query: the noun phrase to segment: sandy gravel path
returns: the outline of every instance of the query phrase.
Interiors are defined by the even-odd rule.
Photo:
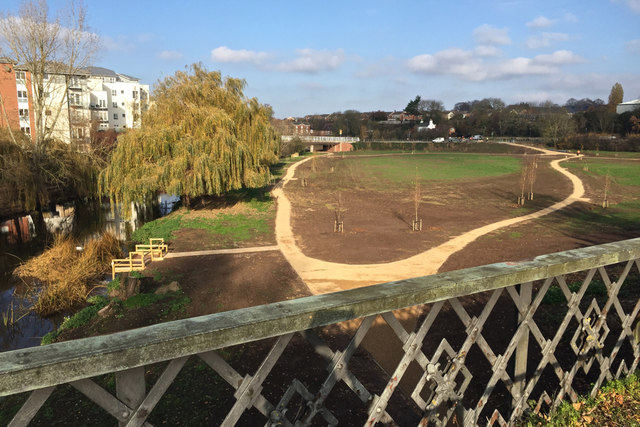
[[[276,189],[272,192],[277,201],[277,209],[275,229],[277,244],[287,260],[314,294],[327,293],[379,283],[435,274],[449,256],[463,248],[481,236],[499,229],[541,217],[563,208],[579,200],[583,200],[584,188],[580,179],[563,168],[559,164],[570,156],[563,155],[563,157],[551,161],[550,165],[569,179],[573,186],[573,191],[567,198],[551,206],[531,214],[499,221],[464,233],[438,246],[406,259],[388,263],[351,265],[324,261],[306,256],[297,245],[291,224],[291,204],[285,194],[284,188],[291,181],[298,166],[311,158],[306,159],[291,166]],[[558,156],[563,154],[544,149],[536,149],[546,156]],[[518,147],[518,144],[507,143]]]

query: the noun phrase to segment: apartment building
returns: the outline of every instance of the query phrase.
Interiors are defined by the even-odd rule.
[[[140,126],[142,113],[149,105],[149,85],[141,84],[139,79],[100,67],[89,67],[73,74],[58,72],[52,68],[44,77],[43,86],[46,106],[42,116],[43,126],[52,137],[67,142],[88,143],[92,132],[110,129],[119,131]],[[1,112],[0,126],[4,127],[9,126],[13,129],[20,129],[35,139],[35,127],[32,102],[33,92],[30,76],[27,70],[6,58],[0,58],[0,87],[5,113]]]
[[[135,128],[140,126],[142,113],[149,105],[149,85],[141,84],[139,79],[104,68],[98,67],[91,67],[87,69],[88,75],[88,88],[91,96],[90,107],[93,119],[99,121],[99,129],[114,129],[118,131],[128,128]]]
[[[14,62],[8,58],[0,58],[0,93],[1,97],[0,108],[0,127],[8,127],[14,130],[19,130],[29,136],[32,140],[35,139],[35,131],[33,109],[30,100],[32,99],[31,78],[30,73],[25,71],[16,69]]]

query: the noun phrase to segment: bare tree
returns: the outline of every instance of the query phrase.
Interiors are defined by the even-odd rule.
[[[88,31],[86,21],[86,9],[82,3],[71,0],[65,5],[61,6],[58,13],[51,15],[46,0],[29,0],[23,2],[17,15],[4,14],[0,15],[0,37],[4,39],[4,44],[7,51],[22,68],[30,73],[33,109],[36,131],[35,152],[43,152],[46,148],[46,142],[51,139],[56,123],[64,111],[72,78],[83,74],[82,70],[88,66],[99,49],[99,36]]]
[[[417,170],[416,166],[415,182],[414,193],[414,219],[412,223],[412,231],[422,231],[422,219],[419,218],[418,215],[419,206],[421,201],[421,191],[419,178]]]
[[[607,172],[604,177],[604,196],[602,204],[603,209],[604,208],[608,208],[609,206],[608,195],[610,187],[611,181],[611,177],[608,171]]]
[[[86,10],[83,5],[72,0],[60,6],[57,13],[50,14],[46,0],[24,0],[16,15],[0,13],[0,48],[16,65],[16,78],[30,90],[30,114],[33,118],[35,133],[35,141],[27,141],[22,132],[11,132],[9,139],[14,146],[12,163],[0,163],[0,180],[14,187],[16,196],[12,202],[26,211],[39,208],[49,201],[56,191],[85,196],[95,193],[95,183],[96,159],[57,139],[54,132],[63,131],[69,132],[69,126],[72,122],[69,111],[69,88],[73,79],[83,75],[82,70],[89,65],[99,46],[99,37],[86,29]]]
[[[537,162],[538,157],[534,155],[530,161],[528,167],[528,174],[527,179],[529,182],[529,189],[528,200],[534,200],[534,185],[536,178],[536,173],[538,165]]]
[[[574,127],[575,125],[570,115],[564,110],[560,110],[558,111],[551,111],[541,116],[540,124],[541,132],[543,137],[552,141],[555,150],[558,148],[558,142],[563,140],[574,131]]]

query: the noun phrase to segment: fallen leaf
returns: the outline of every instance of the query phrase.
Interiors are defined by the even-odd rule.
[[[588,424],[592,423],[593,417],[589,416],[585,416],[587,415],[583,416],[583,420]]]
[[[582,406],[582,402],[576,402],[578,403],[573,403],[572,405],[574,409],[574,410],[578,411],[580,410]]]

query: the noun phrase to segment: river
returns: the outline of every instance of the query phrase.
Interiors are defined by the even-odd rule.
[[[63,315],[51,318],[41,318],[30,309],[32,304],[29,293],[25,293],[26,285],[12,275],[12,270],[22,262],[42,252],[54,232],[70,234],[78,241],[82,242],[105,231],[109,231],[123,241],[129,240],[132,232],[147,220],[170,213],[177,198],[162,196],[155,208],[132,209],[133,213],[130,218],[122,218],[118,213],[118,209],[114,214],[108,204],[77,202],[73,204],[57,205],[55,211],[42,213],[46,231],[37,232],[33,219],[29,216],[15,218],[8,221],[0,221],[0,352],[39,345],[41,338],[63,320]]]

